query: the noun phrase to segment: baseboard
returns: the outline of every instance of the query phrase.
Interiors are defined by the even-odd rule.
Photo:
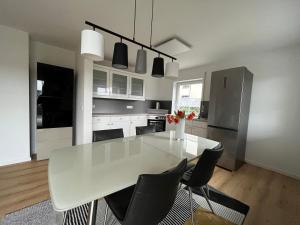
[[[283,175],[286,176],[299,180],[300,180],[300,175],[294,174],[287,171],[275,168],[272,167],[258,162],[251,160],[247,160],[246,158],[245,162],[252,165],[263,168],[263,169],[270,170]]]
[[[13,164],[21,163],[29,161],[31,161],[31,158],[29,157],[23,157],[25,158],[20,158],[12,160],[6,161],[0,161],[0,166],[5,166]]]

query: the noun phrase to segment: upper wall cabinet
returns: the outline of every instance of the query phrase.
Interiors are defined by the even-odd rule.
[[[93,76],[93,97],[98,98],[126,99],[135,100],[145,100],[145,80],[141,77],[134,73],[126,72],[128,71],[117,70],[113,68],[98,65],[94,65]]]
[[[121,73],[117,71],[111,71],[111,94],[115,96],[119,96],[126,97],[128,96],[129,86],[128,82],[129,80],[128,78],[129,76],[123,73]]]
[[[137,77],[131,76],[130,79],[130,96],[136,98],[144,98],[145,94],[145,88],[144,79]]]
[[[95,67],[93,71],[93,94],[98,96],[105,95],[105,96],[109,95],[109,71],[105,69]]]

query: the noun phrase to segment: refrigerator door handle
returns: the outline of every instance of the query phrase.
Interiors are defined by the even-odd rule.
[[[219,129],[232,131],[237,132],[239,131],[236,129],[222,127],[210,125],[207,126],[209,127]]]
[[[224,77],[224,87],[226,90],[227,84],[227,77]]]

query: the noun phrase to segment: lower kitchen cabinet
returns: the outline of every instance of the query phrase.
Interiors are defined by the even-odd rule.
[[[130,136],[135,136],[136,134],[136,127],[145,126],[147,126],[147,117],[145,116],[132,116],[130,120]]]
[[[93,125],[93,131],[100,130],[121,129],[123,129],[124,137],[133,136],[137,135],[136,134],[136,127],[139,126],[147,126],[147,116],[145,115],[122,115],[118,116],[94,116],[93,118],[93,122],[92,127]]]
[[[207,137],[207,122],[203,121],[194,120],[192,121],[186,121],[185,131],[186,133],[201,137]]]

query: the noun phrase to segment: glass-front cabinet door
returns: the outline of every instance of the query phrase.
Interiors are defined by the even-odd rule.
[[[144,79],[133,77],[131,77],[131,84],[130,95],[134,97],[140,98],[144,98]]]
[[[111,91],[112,95],[123,96],[127,96],[128,94],[128,86],[129,88],[128,81],[128,75],[119,73],[119,72],[112,71],[111,74]]]
[[[93,71],[93,94],[94,96],[98,96],[109,95],[109,71],[104,69],[95,67]]]

